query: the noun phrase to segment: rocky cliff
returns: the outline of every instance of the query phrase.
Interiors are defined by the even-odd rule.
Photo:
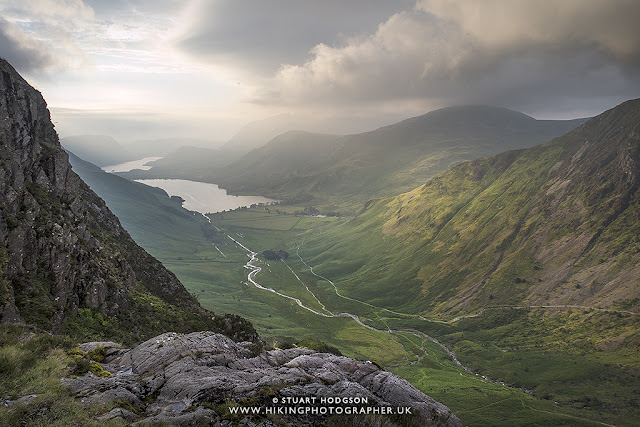
[[[135,243],[102,201],[72,170],[67,155],[61,147],[44,99],[5,60],[0,60],[0,223],[0,322],[26,322],[50,331],[114,338],[131,343],[167,330],[193,331],[206,329],[224,331],[241,340],[255,339],[255,332],[248,322],[236,317],[218,318],[201,308],[195,298],[189,294],[176,277]]]
[[[102,367],[107,373],[102,377],[91,374],[64,381],[88,403],[105,404],[117,399],[121,406],[100,417],[99,422],[121,417],[129,422],[192,425],[256,425],[264,426],[289,425],[301,426],[324,425],[392,426],[396,425],[421,426],[460,426],[461,422],[448,408],[425,395],[400,377],[380,369],[373,363],[301,348],[268,351],[253,357],[243,343],[237,344],[225,336],[208,332],[196,332],[189,335],[169,333],[155,337],[132,349],[120,349],[115,343],[87,343],[80,347],[86,351],[103,354],[105,358]]]

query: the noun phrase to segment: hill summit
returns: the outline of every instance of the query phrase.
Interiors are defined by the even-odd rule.
[[[563,134],[584,122],[580,119],[564,121],[537,120],[522,113],[505,108],[477,105],[444,108],[368,132],[342,136],[297,132],[289,132],[278,136],[265,145],[252,151],[239,160],[226,167],[200,174],[199,179],[215,183],[232,192],[247,194],[260,194],[282,200],[304,199],[307,204],[320,206],[322,210],[359,211],[366,200],[394,195],[407,191],[456,164],[473,159],[497,154],[506,150],[531,147]]]

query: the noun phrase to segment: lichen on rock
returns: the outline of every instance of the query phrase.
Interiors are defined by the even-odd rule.
[[[372,363],[298,347],[284,350],[271,350],[253,356],[244,343],[236,343],[226,336],[210,332],[199,332],[188,334],[166,333],[153,338],[129,350],[119,350],[119,355],[108,360],[101,366],[112,373],[112,377],[102,378],[92,375],[65,380],[66,384],[87,402],[106,404],[118,400],[139,410],[138,421],[180,423],[194,414],[210,423],[217,423],[232,415],[230,407],[264,408],[271,408],[275,415],[281,407],[328,407],[339,408],[352,407],[367,408],[372,407],[411,408],[411,425],[428,425],[457,426],[462,424],[448,408],[427,396],[400,377],[382,370]],[[303,409],[300,413],[282,415],[281,419],[289,425],[314,425],[331,417],[331,413],[305,413]],[[253,418],[256,422],[263,418],[254,414]]]

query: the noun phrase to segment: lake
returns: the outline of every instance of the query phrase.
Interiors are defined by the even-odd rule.
[[[150,166],[146,166],[146,163],[157,160],[161,159],[163,157],[146,157],[141,159],[102,167],[105,172],[127,172],[135,169],[148,170],[152,167]]]
[[[185,201],[183,206],[187,209],[205,214],[206,213],[212,213],[235,209],[239,207],[248,206],[255,204],[276,202],[276,200],[271,199],[260,196],[236,196],[227,194],[226,190],[219,188],[218,185],[214,184],[178,179],[139,179],[135,181],[152,186],[161,188],[171,196],[181,196]]]

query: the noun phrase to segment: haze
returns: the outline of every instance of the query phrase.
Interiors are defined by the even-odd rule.
[[[339,133],[363,131],[445,106],[464,104],[488,104],[511,108],[539,118],[568,118],[592,116],[625,100],[640,96],[640,2],[617,0],[601,1],[457,0],[383,1],[362,0],[317,2],[286,0],[257,1],[99,0],[1,0],[0,5],[0,54],[46,96],[59,135],[107,134],[121,141],[173,137],[196,138],[218,143],[226,141],[248,122],[285,114],[292,115],[292,127]]]

